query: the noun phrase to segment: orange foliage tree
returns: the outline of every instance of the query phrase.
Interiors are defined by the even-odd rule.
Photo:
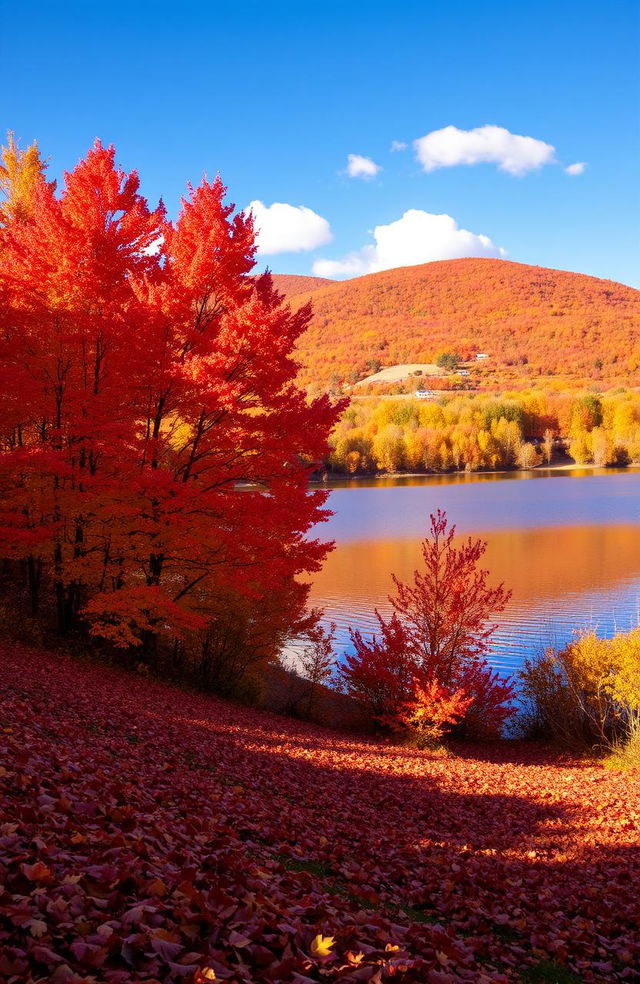
[[[291,351],[311,317],[308,306],[293,313],[274,289],[269,274],[253,277],[255,238],[251,219],[227,203],[220,179],[190,189],[176,222],[169,222],[162,206],[151,211],[139,191],[138,175],[117,168],[113,150],[98,143],[66,178],[60,194],[36,174],[31,214],[10,214],[0,233],[2,312],[0,316],[0,552],[16,579],[25,575],[33,613],[53,607],[61,633],[82,625],[119,647],[139,646],[152,659],[159,638],[208,631],[212,616],[220,619],[220,598],[233,599],[239,609],[270,594],[283,598],[289,628],[305,617],[306,588],[296,584],[297,575],[317,569],[328,546],[305,535],[324,515],[325,494],[308,491],[309,470],[322,455],[337,411],[325,397],[309,402],[293,381],[298,370]]]
[[[23,151],[16,142],[14,134],[9,132],[6,145],[0,153],[0,192],[4,199],[0,208],[0,224],[15,218],[26,218],[31,214],[36,186],[44,179],[46,164],[42,161],[36,141]]]

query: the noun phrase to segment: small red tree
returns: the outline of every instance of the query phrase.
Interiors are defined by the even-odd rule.
[[[415,663],[408,650],[405,629],[395,614],[387,622],[376,609],[376,616],[380,631],[379,637],[374,634],[370,640],[365,639],[359,630],[349,629],[352,644],[355,650],[353,654],[347,654],[340,670],[341,679],[347,692],[366,707],[371,717],[380,724],[390,724],[397,720],[402,708],[412,696]]]
[[[448,727],[457,724],[465,715],[474,700],[463,688],[451,692],[436,680],[418,673],[414,676],[412,696],[400,710],[397,720],[400,725],[410,729],[415,735],[416,743],[422,747],[432,745],[437,742]]]
[[[489,620],[503,610],[511,595],[502,585],[491,587],[487,582],[489,572],[478,565],[487,547],[484,541],[470,539],[458,546],[454,543],[455,526],[448,527],[446,513],[439,510],[431,518],[430,534],[422,543],[423,571],[414,571],[413,584],[405,583],[392,574],[397,593],[389,599],[394,611],[389,623],[376,611],[380,629],[380,640],[365,641],[357,630],[350,633],[356,653],[347,657],[342,673],[347,691],[366,704],[375,719],[386,718],[437,738],[446,726],[458,721],[469,722],[469,732],[495,734],[512,711],[508,705],[514,694],[512,685],[489,667],[486,657],[496,625]]]
[[[504,722],[516,712],[512,704],[515,693],[515,688],[510,678],[502,676],[483,659],[466,664],[459,673],[459,684],[463,691],[473,697],[472,701],[462,718],[460,730],[467,738],[491,738],[500,736]]]
[[[414,571],[413,584],[403,583],[396,575],[391,575],[397,592],[390,601],[404,628],[410,649],[428,677],[435,678],[447,686],[456,685],[461,668],[485,656],[496,628],[490,619],[503,610],[511,595],[502,584],[492,588],[487,582],[489,572],[478,565],[486,550],[486,541],[469,539],[457,547],[454,542],[456,526],[449,526],[445,512],[438,510],[430,519],[430,532],[421,545],[423,571]]]

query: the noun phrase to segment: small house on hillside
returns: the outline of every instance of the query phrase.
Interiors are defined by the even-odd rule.
[[[489,357],[488,353],[476,353],[475,357],[476,361],[480,361],[488,359]]]
[[[431,399],[436,397],[436,392],[431,390],[420,389],[415,391],[416,398],[421,399]]]

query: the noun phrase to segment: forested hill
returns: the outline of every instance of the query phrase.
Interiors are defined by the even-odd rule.
[[[323,287],[331,285],[338,282],[325,278],[301,275],[285,274],[272,274],[273,283],[277,290],[288,298],[313,291]]]
[[[343,282],[331,282],[294,295],[294,307],[313,300],[314,322],[298,343],[302,382],[354,381],[356,374],[366,376],[374,366],[432,362],[440,351],[456,351],[466,360],[481,352],[490,356],[483,364],[483,383],[501,385],[530,383],[544,377],[558,377],[569,382],[600,382],[606,385],[640,384],[640,290],[581,274],[530,266],[503,260],[471,258],[437,262],[381,272]]]

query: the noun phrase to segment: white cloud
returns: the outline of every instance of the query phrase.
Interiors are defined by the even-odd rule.
[[[381,166],[375,163],[372,159],[356,154],[349,154],[346,172],[350,178],[359,178],[370,179],[374,177],[382,170]]]
[[[309,251],[331,242],[333,237],[327,220],[305,206],[293,206],[289,204],[276,202],[269,206],[258,200],[254,200],[249,205],[247,210],[253,213],[257,239],[258,253],[262,255],[272,255],[281,253]]]
[[[329,277],[352,277],[402,266],[415,265],[432,261],[472,256],[501,257],[506,255],[505,251],[497,246],[486,236],[461,229],[451,216],[444,214],[438,215],[414,209],[405,212],[401,218],[387,225],[380,225],[375,228],[373,234],[375,242],[349,254],[337,261],[320,259],[313,264],[313,273],[318,276]]]
[[[470,130],[462,130],[452,125],[433,131],[414,141],[417,158],[426,172],[440,168],[485,163],[496,163],[500,170],[519,176],[548,164],[555,162],[555,149],[552,145],[531,137],[516,135],[504,128],[490,124]]]
[[[587,166],[586,162],[577,162],[568,166],[564,169],[567,174],[571,176],[579,176],[585,172]]]
[[[407,149],[408,144],[402,141],[393,140],[390,147],[391,152],[398,152]]]
[[[162,250],[164,243],[164,237],[165,236],[161,235],[151,243],[144,249],[142,251],[143,254],[149,256],[155,256],[159,254]]]

